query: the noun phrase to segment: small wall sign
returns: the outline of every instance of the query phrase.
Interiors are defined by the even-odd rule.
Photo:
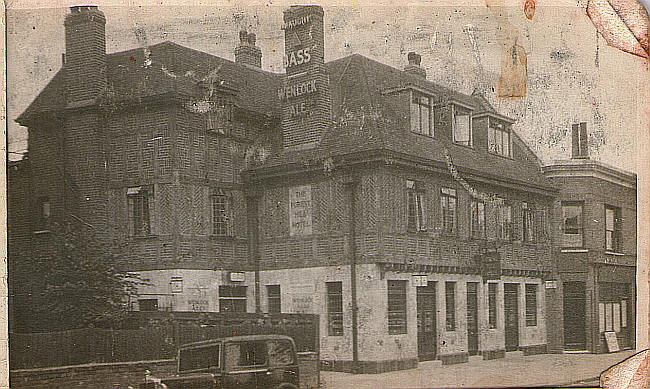
[[[545,282],[545,289],[557,289],[558,284],[557,281],[558,280],[548,280],[546,281]]]
[[[245,273],[243,272],[231,272],[229,278],[231,282],[244,282],[246,278],[245,277]]]
[[[428,282],[427,275],[413,275],[413,279],[412,282],[413,286],[418,287],[424,287],[428,285]]]

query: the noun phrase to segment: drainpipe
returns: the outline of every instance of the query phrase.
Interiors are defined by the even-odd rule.
[[[261,313],[260,297],[260,263],[258,245],[259,241],[258,212],[258,196],[249,188],[248,192],[246,196],[248,227],[248,250],[249,260],[253,262],[254,270],[254,285],[255,307],[255,313]]]
[[[358,323],[357,284],[356,264],[357,262],[356,232],[356,194],[357,182],[355,178],[354,180],[345,184],[348,188],[350,197],[349,201],[350,207],[350,260],[351,297],[352,313],[352,348],[353,370],[356,372],[358,360]]]

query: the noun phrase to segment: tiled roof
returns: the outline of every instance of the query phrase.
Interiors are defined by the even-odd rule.
[[[427,163],[446,166],[445,149],[449,154],[454,164],[461,170],[489,178],[552,189],[552,184],[542,173],[538,159],[515,133],[513,139],[513,159],[491,154],[481,148],[471,148],[454,144],[449,140],[407,134],[396,123],[398,119],[385,99],[384,91],[411,85],[475,107],[477,112],[494,111],[485,98],[478,94],[468,96],[360,55],[356,54],[326,64],[330,77],[334,118],[345,117],[343,108],[352,109],[364,108],[364,114],[357,113],[355,117],[366,116],[363,125],[333,125],[323,137],[319,145],[313,149],[298,151],[286,151],[270,156],[262,167],[271,168],[286,164],[305,164],[313,161],[365,151],[382,150],[409,156]],[[375,117],[379,111],[381,118]]]
[[[453,144],[450,140],[434,139],[415,136],[405,136],[404,130],[397,125],[398,118],[386,100],[385,91],[407,87],[415,87],[452,100],[474,107],[476,112],[495,111],[480,93],[465,95],[427,80],[360,55],[356,54],[326,63],[330,78],[333,117],[340,123],[345,121],[346,109],[361,112],[365,119],[362,126],[358,121],[350,125],[332,125],[316,148],[302,151],[281,151],[271,154],[262,167],[269,167],[307,162],[359,152],[385,150],[414,157],[437,164],[445,163],[445,148],[458,168],[493,178],[497,172],[499,178],[531,185],[552,188],[550,181],[542,174],[538,159],[515,134],[513,141],[513,159],[496,156],[478,148],[473,149]],[[108,82],[116,101],[173,93],[195,96],[199,93],[199,81],[210,77],[237,91],[239,105],[243,108],[278,117],[281,109],[275,90],[281,84],[283,75],[267,72],[169,42],[164,42],[147,47],[150,64],[145,66],[145,50],[141,48],[110,54],[107,59]],[[65,107],[64,69],[60,70],[17,121],[22,124],[32,114],[58,110]]]
[[[167,41],[147,47],[149,57],[145,57],[145,50],[141,48],[114,53],[107,55],[107,81],[116,101],[127,101],[148,96],[160,95],[173,92],[193,96],[199,93],[199,81],[209,78],[220,81],[237,91],[239,105],[243,108],[269,115],[278,116],[280,107],[276,94],[276,87],[281,84],[281,76],[252,67],[238,64],[228,60]],[[55,76],[26,110],[17,120],[20,124],[34,114],[63,109],[65,105],[65,66]],[[147,58],[151,62],[145,65]]]

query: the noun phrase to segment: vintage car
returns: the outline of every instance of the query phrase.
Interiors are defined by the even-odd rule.
[[[299,389],[299,370],[294,342],[290,337],[278,335],[256,335],[252,336],[238,336],[198,342],[184,345],[180,347],[177,360],[177,374],[171,377],[159,378],[147,376],[144,383],[140,384],[140,389],[211,388],[236,389],[251,388],[290,389]]]

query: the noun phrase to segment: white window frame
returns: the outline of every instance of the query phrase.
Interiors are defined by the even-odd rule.
[[[496,155],[512,158],[512,132],[511,125],[490,117],[488,119],[488,140],[487,147],[489,153]],[[501,148],[497,148],[496,136],[498,132],[501,140],[499,143]],[[508,139],[507,143],[503,143],[503,135],[504,133],[508,135]],[[506,154],[503,145],[507,144],[508,149]],[[494,132],[494,136],[490,135]]]
[[[466,146],[473,147],[473,134],[472,117],[472,113],[471,109],[460,107],[455,104],[452,104],[452,138],[454,143],[457,144]],[[456,136],[457,134],[457,116],[468,116],[468,139],[467,143],[457,140]],[[467,112],[460,115],[458,113],[458,111]]]
[[[409,104],[410,132],[431,137],[434,137],[435,131],[435,127],[434,123],[435,119],[434,110],[434,100],[432,95],[411,89],[409,96]],[[428,107],[429,127],[427,130],[423,129],[421,117],[422,117],[422,107]],[[417,117],[419,124],[414,131],[415,126],[414,121],[415,120],[413,108],[414,104],[418,106],[418,115]],[[420,98],[425,97],[428,101],[428,105],[420,103]],[[416,104],[414,101],[417,97],[418,101]]]

